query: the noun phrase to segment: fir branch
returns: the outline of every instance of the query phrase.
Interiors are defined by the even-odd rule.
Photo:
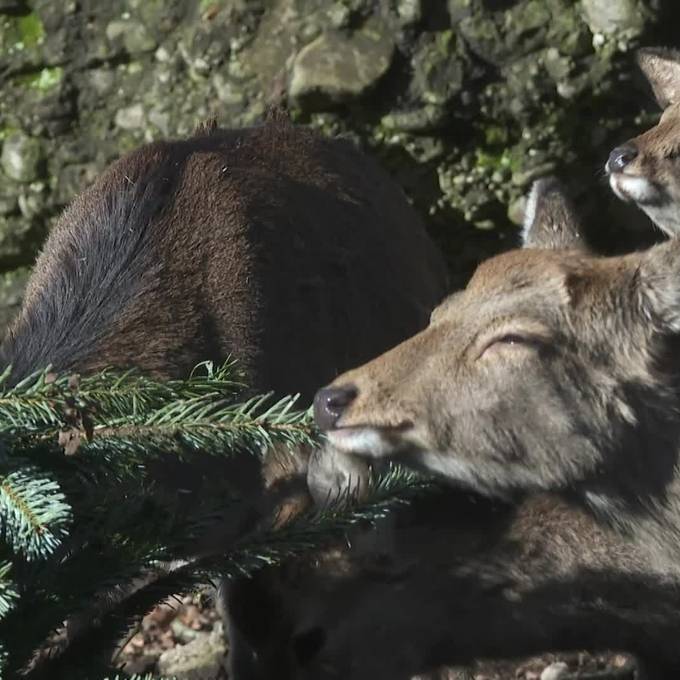
[[[72,519],[71,508],[56,481],[44,476],[41,470],[33,466],[28,465],[0,477],[0,530],[5,540],[15,552],[21,553],[29,561],[46,557],[55,551],[66,535]]]
[[[137,579],[138,588],[99,619],[99,625],[87,630],[87,634],[63,650],[63,662],[67,663],[84,649],[111,647],[138,623],[140,619],[158,603],[174,595],[190,592],[200,585],[227,577],[247,576],[264,567],[276,565],[286,559],[302,555],[344,538],[347,531],[358,524],[374,522],[384,517],[393,508],[407,503],[414,497],[431,489],[434,483],[416,474],[394,466],[386,474],[371,481],[372,493],[367,500],[359,502],[348,496],[341,497],[329,508],[324,511],[304,514],[282,528],[271,527],[261,528],[234,542],[228,550],[223,552],[213,551],[175,564],[172,569],[156,570],[156,578],[150,578],[152,572],[146,572]]]
[[[231,453],[237,450],[259,451],[275,442],[290,444],[311,444],[314,440],[315,431],[312,425],[310,411],[293,411],[297,397],[287,397],[269,405],[270,394],[249,399],[244,404],[234,404],[224,400],[215,401],[209,397],[197,397],[174,401],[152,413],[140,423],[129,419],[95,428],[92,442],[85,449],[102,448],[112,445],[133,448],[141,445],[147,450],[152,447],[180,454],[190,450],[202,450],[212,455]]]
[[[58,375],[51,373],[49,367],[34,373],[10,388],[7,384],[12,370],[7,368],[0,377],[0,435],[15,434],[25,435],[34,432],[43,432],[49,436],[49,430],[68,424],[69,412],[74,409],[95,418],[101,423],[129,418],[145,418],[152,412],[184,399],[203,398],[215,400],[229,398],[233,400],[244,388],[234,361],[230,360],[215,368],[211,362],[204,362],[196,367],[188,379],[162,382],[147,377],[134,370],[121,373],[108,369],[94,375],[83,378],[68,374]]]
[[[4,618],[15,606],[19,598],[19,594],[15,583],[10,580],[9,577],[13,565],[9,562],[4,562],[0,564],[0,619]]]

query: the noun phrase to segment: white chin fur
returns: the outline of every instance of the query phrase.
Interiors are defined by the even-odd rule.
[[[610,185],[615,194],[621,199],[625,201],[632,202],[642,205],[658,200],[658,191],[651,182],[644,178],[617,173],[612,173],[609,178]]]
[[[341,451],[348,453],[377,458],[388,456],[394,453],[394,447],[380,431],[372,428],[340,428],[326,433],[329,442],[335,447]]]

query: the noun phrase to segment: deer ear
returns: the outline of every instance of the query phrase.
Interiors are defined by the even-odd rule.
[[[573,249],[588,250],[587,246],[581,235],[581,228],[578,216],[561,183],[555,177],[547,177],[535,181],[529,195],[525,212],[522,234],[522,245],[526,248],[561,249]]]
[[[672,49],[660,48],[644,48],[637,51],[637,63],[650,84],[656,99],[662,109],[680,101],[680,51]]]
[[[655,246],[640,255],[641,259],[635,271],[637,291],[643,312],[648,319],[662,331],[673,333],[680,333],[680,237],[675,237]]]

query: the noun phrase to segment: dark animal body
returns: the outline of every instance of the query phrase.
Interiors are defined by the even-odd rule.
[[[347,543],[256,574],[254,579],[232,594],[230,605],[241,627],[239,652],[256,660],[237,667],[237,680],[450,680],[469,676],[460,668],[481,659],[509,659],[547,652],[611,649],[638,655],[638,678],[665,680],[680,673],[680,654],[678,647],[680,592],[677,580],[663,571],[645,549],[600,525],[589,513],[554,495],[537,495],[510,503],[495,502],[455,489],[442,488],[399,510],[388,525],[367,536],[355,535]],[[382,531],[389,533],[389,542],[382,540]]]
[[[396,525],[393,548],[389,555],[371,554],[354,549],[339,556],[335,553],[299,564],[293,587],[284,581],[278,597],[280,605],[296,616],[297,630],[284,654],[282,642],[260,649],[278,669],[275,675],[261,676],[305,680],[435,680],[465,677],[451,668],[485,658],[514,658],[538,653],[586,649],[616,649],[635,653],[643,662],[640,671],[646,679],[664,680],[678,676],[680,660],[677,644],[680,591],[676,582],[655,570],[644,551],[602,527],[585,512],[554,496],[538,495],[512,505],[490,503],[487,499],[444,490],[418,502],[411,511],[401,511]]]
[[[106,367],[133,367],[162,378],[186,376],[199,361],[236,358],[251,389],[281,394],[300,393],[308,403],[316,389],[342,371],[369,359],[425,326],[431,310],[446,293],[444,263],[397,183],[347,141],[325,139],[310,131],[276,120],[261,127],[241,130],[200,129],[192,139],[151,143],[118,160],[66,210],[46,242],[28,286],[23,306],[0,348],[0,366],[13,365],[12,382],[50,364],[57,371],[93,372]],[[259,497],[261,478],[253,457],[224,477],[243,485],[243,493]],[[231,649],[237,659],[242,645],[240,632],[259,611],[248,611],[244,621],[230,620]],[[265,471],[265,486],[276,486],[289,471],[276,472],[276,456]],[[159,477],[173,483],[187,484],[186,471],[172,471],[165,463]],[[246,513],[248,526],[278,503],[273,492],[254,514]],[[236,594],[253,589],[238,581],[229,591]],[[247,649],[239,654],[246,669],[252,659]]]
[[[14,381],[50,363],[57,370],[95,371],[107,366],[132,366],[161,377],[183,377],[201,360],[237,357],[250,387],[282,393],[300,392],[306,397],[338,372],[371,357],[426,325],[430,310],[444,294],[445,275],[442,261],[399,187],[378,166],[345,141],[323,139],[312,132],[278,121],[244,130],[219,130],[207,127],[188,140],[151,143],[116,162],[67,209],[48,238],[29,283],[23,307],[0,350],[0,364],[12,364]]]

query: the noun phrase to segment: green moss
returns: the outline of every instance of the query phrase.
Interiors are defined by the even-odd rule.
[[[486,146],[499,146],[507,144],[509,135],[507,128],[491,124],[484,129],[484,135]]]
[[[33,13],[17,18],[17,25],[21,41],[26,48],[31,48],[43,42],[45,33],[43,24],[37,14]]]
[[[45,68],[41,70],[37,78],[33,84],[34,88],[40,91],[47,91],[57,86],[63,80],[63,69],[60,67],[55,67],[51,68]]]
[[[0,127],[0,142],[5,140],[9,136],[13,133],[18,131],[18,128],[8,125]]]
[[[63,67],[54,67],[52,68],[44,68],[37,72],[22,76],[17,79],[18,83],[26,86],[41,92],[46,92],[57,86],[63,79]]]
[[[13,53],[33,48],[43,43],[45,34],[43,25],[40,19],[35,13],[25,15],[16,17],[3,17],[0,21],[0,54],[4,53],[10,55]]]
[[[511,168],[512,163],[510,154],[507,149],[497,152],[482,148],[477,148],[475,151],[475,158],[477,167],[492,171],[505,168]]]

